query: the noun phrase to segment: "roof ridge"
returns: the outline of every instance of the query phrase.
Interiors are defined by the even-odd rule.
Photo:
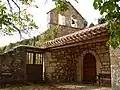
[[[88,29],[92,29],[100,27],[103,27],[107,25],[107,23],[103,23],[105,24],[99,24],[92,27],[85,28],[83,29],[79,29],[81,30],[70,34],[59,37],[54,39],[55,40],[59,38],[65,37],[71,35],[76,34],[74,33],[84,32],[88,30]],[[54,40],[49,40],[52,41]],[[49,42],[48,40],[47,42]]]
[[[43,46],[47,47],[51,47],[63,45],[63,44],[68,43],[68,45],[70,41],[73,40],[73,42],[76,42],[77,39],[80,41],[81,41],[81,38],[84,39],[86,39],[86,37],[89,38],[97,37],[95,36],[98,35],[98,34],[106,32],[106,29],[104,30],[99,29],[102,28],[106,28],[107,25],[107,23],[102,23],[104,24],[100,24],[92,27],[86,28],[82,30],[69,34],[61,37],[56,38],[53,40],[48,41],[43,44]],[[76,39],[75,41],[73,39]],[[78,39],[79,37],[80,39]],[[92,37],[89,37],[90,36]]]

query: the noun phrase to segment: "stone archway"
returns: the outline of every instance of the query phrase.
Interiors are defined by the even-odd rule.
[[[96,60],[94,56],[90,53],[88,53],[84,56],[83,63],[83,82],[86,83],[91,83],[95,81],[96,79]]]
[[[101,63],[100,62],[101,60],[99,59],[101,59],[99,55],[100,54],[95,53],[97,52],[93,50],[87,50],[83,51],[80,55],[78,61],[79,59],[77,66],[77,81],[79,82],[83,81],[83,62],[84,56],[88,53],[92,54],[95,58],[96,60],[96,74],[98,75],[99,72],[100,74]]]

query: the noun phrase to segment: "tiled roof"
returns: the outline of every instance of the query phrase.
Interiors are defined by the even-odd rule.
[[[55,47],[66,45],[73,43],[82,42],[86,40],[88,40],[102,36],[104,33],[108,33],[107,23],[105,23],[103,24],[97,25],[92,27],[81,30],[71,34],[60,37],[53,40],[51,40],[45,43],[44,45],[46,48]]]

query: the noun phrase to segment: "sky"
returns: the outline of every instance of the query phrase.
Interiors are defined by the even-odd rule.
[[[47,3],[46,0],[35,0],[37,1],[33,4],[37,4],[39,8],[29,8],[29,12],[32,14],[34,19],[36,23],[39,27],[39,28],[40,29],[29,32],[31,33],[31,37],[38,35],[46,30],[47,30],[47,15],[46,13],[55,7],[54,2],[50,1],[52,0],[47,0]],[[101,14],[100,16],[99,11],[95,10],[94,11],[93,2],[95,0],[78,0],[79,3],[76,3],[75,0],[69,0],[72,4],[79,12],[87,21],[89,25],[92,21],[95,25],[97,23],[97,19],[101,17]],[[0,46],[8,45],[9,43],[13,43],[18,41],[21,40],[19,34],[15,34],[12,36],[0,36]],[[27,35],[23,35],[25,39],[26,38],[31,38]]]

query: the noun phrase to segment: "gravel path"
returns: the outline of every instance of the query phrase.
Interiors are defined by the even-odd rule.
[[[20,85],[12,86],[6,85],[9,87],[5,88],[2,88],[1,86],[0,90],[113,90],[109,87],[96,86],[88,85],[81,85],[75,84],[77,85],[73,84],[32,84],[30,85]]]

